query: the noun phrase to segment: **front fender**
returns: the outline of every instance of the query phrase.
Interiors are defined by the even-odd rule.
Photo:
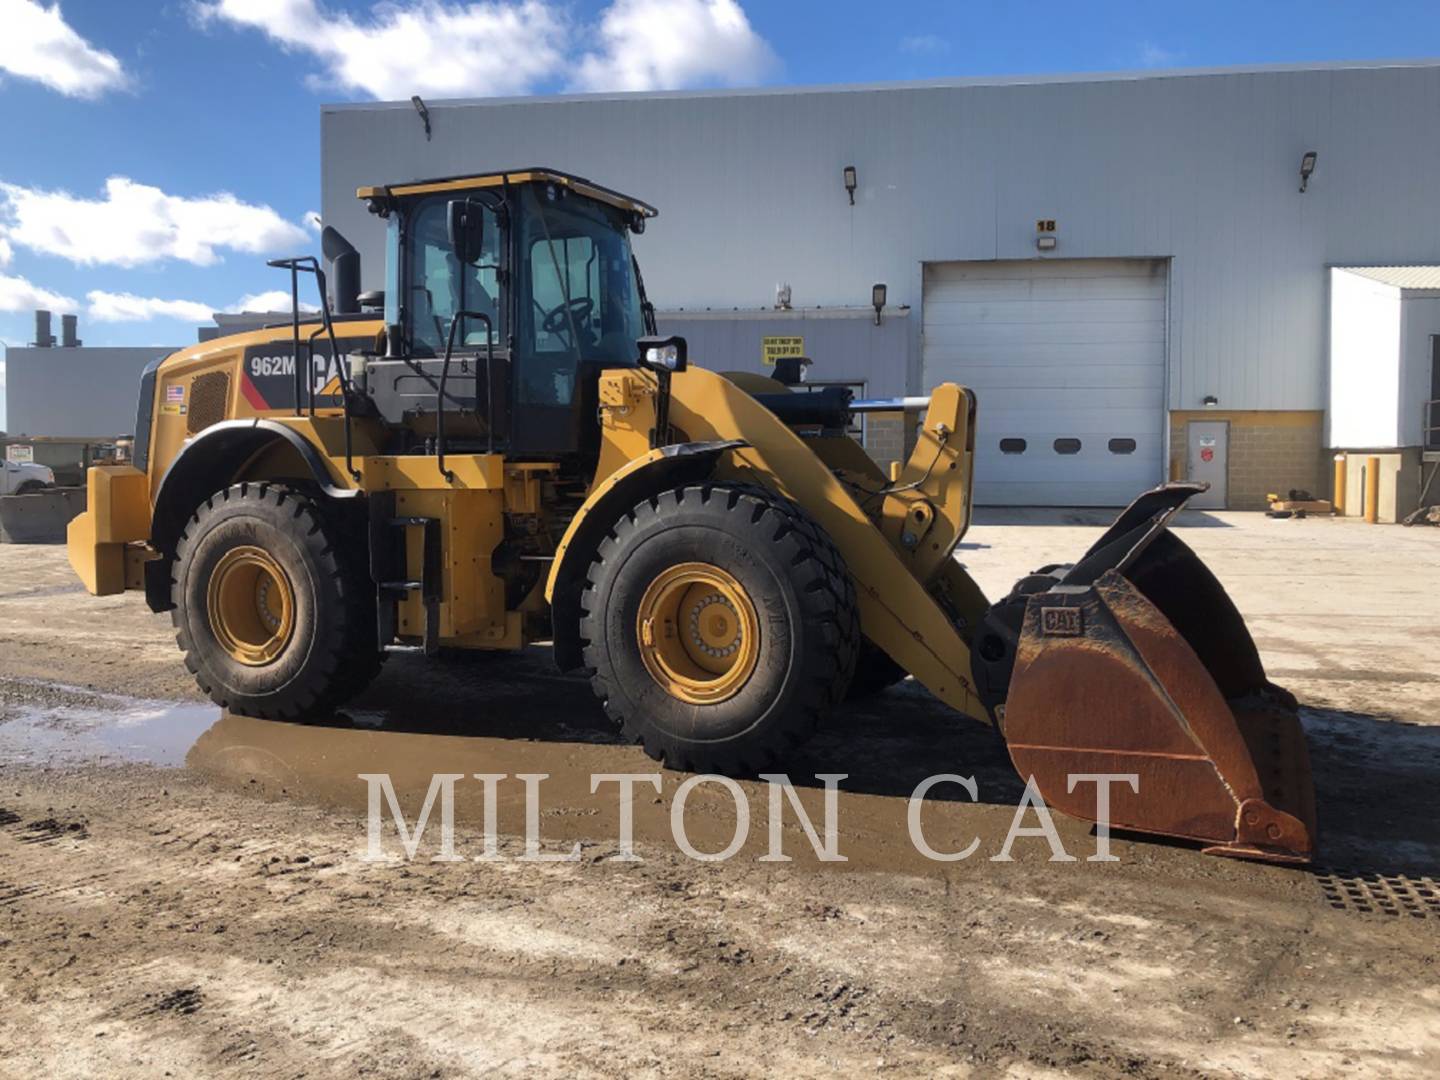
[[[749,445],[741,439],[683,443],[656,448],[618,468],[592,490],[558,545],[544,593],[551,606],[555,660],[562,671],[578,667],[582,659],[579,637],[580,597],[595,551],[622,515],[648,495],[705,479],[712,474],[722,453]]]

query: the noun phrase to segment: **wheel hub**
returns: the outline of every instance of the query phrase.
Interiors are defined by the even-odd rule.
[[[712,704],[732,698],[753,674],[759,657],[759,621],[755,607],[743,587],[730,573],[710,564],[695,562],[673,566],[657,576],[642,597],[637,618],[637,635],[642,661],[654,680],[675,698],[694,704]]]
[[[294,629],[295,596],[290,581],[277,561],[266,550],[246,544],[227,551],[216,564],[207,587],[207,613],[211,630],[218,644],[236,661],[247,666],[261,666],[273,662],[291,641]]]

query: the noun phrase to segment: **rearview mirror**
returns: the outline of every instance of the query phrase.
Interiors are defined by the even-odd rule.
[[[478,261],[483,251],[484,227],[484,210],[481,205],[465,200],[453,200],[448,203],[447,226],[448,239],[451,249],[462,264],[471,264]]]

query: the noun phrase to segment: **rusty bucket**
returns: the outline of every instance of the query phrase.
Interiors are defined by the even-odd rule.
[[[1167,526],[1171,518],[1203,484],[1168,484],[1141,495],[1076,565],[1050,567],[1021,581],[1009,596],[991,609],[976,640],[975,674],[1021,776],[1031,776],[1048,804],[1078,818],[1097,821],[1097,784],[1071,780],[1087,773],[1134,776],[1136,790],[1127,782],[1110,783],[1110,819],[1112,827],[1202,841],[1207,853],[1284,862],[1309,862],[1315,837],[1314,795],[1307,747],[1293,696],[1268,681],[1253,640],[1227,593],[1202,561]]]

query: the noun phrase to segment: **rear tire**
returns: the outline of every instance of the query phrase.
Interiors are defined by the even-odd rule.
[[[832,540],[797,506],[759,487],[715,484],[673,489],[638,504],[618,522],[592,561],[582,602],[581,637],[594,691],[625,735],[671,768],[724,773],[755,772],[777,761],[809,737],[824,715],[843,700],[854,671],[860,636],[853,582]]]
[[[345,544],[341,524],[318,501],[290,485],[263,483],[240,483],[210,497],[196,509],[178,542],[172,573],[173,621],[186,664],[203,691],[216,703],[237,713],[271,719],[293,719],[327,713],[360,691],[378,672],[382,658],[376,642],[374,597],[359,555]]]

